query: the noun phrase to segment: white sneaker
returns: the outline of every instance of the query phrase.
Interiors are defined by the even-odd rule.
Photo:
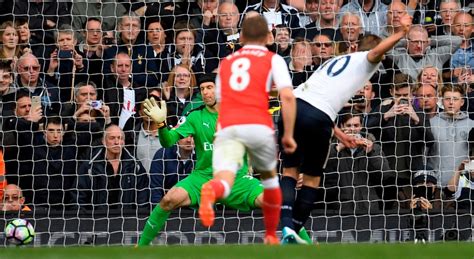
[[[308,244],[305,240],[300,237],[299,236],[294,230],[288,227],[284,227],[282,230],[282,237],[281,244]]]

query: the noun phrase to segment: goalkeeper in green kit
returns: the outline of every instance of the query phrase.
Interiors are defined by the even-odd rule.
[[[214,78],[206,74],[207,80],[201,80],[200,89],[204,105],[190,111],[177,128],[169,129],[165,126],[165,122],[167,114],[165,101],[161,101],[161,109],[156,103],[154,99],[149,99],[145,100],[145,114],[163,126],[159,129],[159,138],[163,147],[169,147],[175,144],[178,140],[192,135],[195,143],[195,149],[197,156],[197,162],[195,167],[191,174],[184,179],[180,181],[171,189],[166,194],[161,201],[153,210],[145,225],[145,227],[138,243],[138,246],[145,246],[149,245],[162,229],[172,210],[182,207],[188,206],[197,208],[199,204],[201,188],[203,184],[212,179],[213,175],[212,162],[213,143],[217,120],[217,112],[214,107],[216,103]],[[231,208],[247,211],[261,207],[263,199],[263,188],[258,180],[248,174],[247,158],[244,158],[244,164],[237,175],[235,184],[231,194],[225,199],[219,202]]]

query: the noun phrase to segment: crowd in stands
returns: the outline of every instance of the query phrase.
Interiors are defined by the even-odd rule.
[[[414,24],[407,35],[385,58],[374,77],[347,103],[337,123],[344,132],[364,139],[366,144],[356,149],[347,148],[335,139],[331,145],[326,170],[321,182],[319,207],[363,213],[393,209],[444,209],[459,203],[463,209],[473,209],[474,164],[471,165],[474,118],[474,4],[467,0],[267,0],[230,1],[226,0],[166,1],[5,1],[0,3],[0,111],[2,115],[0,138],[5,165],[4,173],[0,167],[0,182],[4,190],[0,202],[0,210],[31,209],[67,209],[71,207],[87,210],[106,209],[147,208],[158,203],[166,191],[190,172],[195,164],[192,138],[186,138],[173,147],[163,148],[157,136],[158,126],[143,113],[143,101],[149,97],[166,101],[168,112],[167,127],[178,127],[184,116],[203,103],[199,91],[200,84],[214,84],[215,71],[221,59],[240,48],[239,30],[242,19],[248,15],[263,15],[269,24],[268,48],[283,56],[289,67],[294,86],[304,83],[310,75],[328,60],[342,53],[357,52],[361,36],[369,34],[384,38],[400,29],[399,18],[406,13],[412,15]],[[424,195],[414,192],[419,184],[434,189]],[[268,103],[274,116],[278,116],[278,103],[273,99]]]

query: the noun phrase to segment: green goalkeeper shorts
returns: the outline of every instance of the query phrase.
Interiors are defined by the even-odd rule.
[[[255,209],[255,201],[259,195],[263,193],[263,187],[257,179],[249,175],[244,175],[246,176],[236,178],[230,195],[225,199],[218,202],[232,208],[245,211]],[[191,174],[184,179],[178,182],[174,187],[180,187],[187,191],[191,202],[190,207],[196,208],[200,201],[201,188],[203,184],[210,180],[210,178],[195,174]]]

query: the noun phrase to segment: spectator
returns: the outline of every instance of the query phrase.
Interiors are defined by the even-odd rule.
[[[364,213],[368,213],[379,210],[379,204],[382,195],[381,188],[384,174],[390,173],[389,165],[379,144],[374,143],[375,139],[371,134],[363,132],[362,119],[362,115],[349,113],[341,115],[339,122],[341,129],[347,134],[357,137],[358,146],[353,149],[349,148],[338,142],[336,140],[331,144],[323,182],[326,191],[326,202],[329,202],[328,206],[335,205],[334,209],[345,211],[354,211]]]
[[[193,13],[191,13],[191,18],[190,22],[193,28],[198,28],[195,37],[195,43],[203,43],[203,35],[204,31],[200,29],[206,26],[210,28],[216,28],[217,18],[217,13],[219,4],[219,0],[196,0],[199,10],[197,10]]]
[[[74,87],[75,98],[74,103],[64,106],[62,116],[69,119],[67,125],[73,135],[76,142],[78,158],[82,158],[85,154],[89,152],[91,147],[99,145],[103,135],[103,130],[105,126],[111,123],[110,112],[110,107],[97,98],[97,86],[92,82],[80,82]],[[95,108],[91,107],[93,102],[95,102]]]
[[[193,97],[193,91],[196,86],[196,79],[193,71],[188,68],[188,66],[182,64],[174,67],[171,71],[170,75],[168,79],[167,86],[163,90],[163,99],[166,100],[167,104],[168,113],[167,124],[170,125],[176,126],[183,112],[185,107],[190,103]]]
[[[83,80],[85,81],[89,80],[93,82],[97,85],[99,89],[102,89],[103,77],[103,73],[102,69],[104,65],[103,57],[103,53],[105,49],[104,46],[108,44],[103,36],[101,19],[97,17],[91,17],[86,20],[83,36],[84,36],[84,40],[82,44],[80,44],[78,50],[83,53],[84,61],[86,68],[87,80]]]
[[[99,2],[97,1],[74,1],[71,6],[72,16],[72,25],[75,31],[80,31],[84,29],[88,18],[91,17],[101,17],[102,25],[102,29],[106,31],[112,31],[116,29],[117,17],[120,17],[126,13],[126,10],[121,3],[113,0],[103,0]]]
[[[403,2],[399,1],[393,1],[388,7],[387,18],[386,22],[387,22],[385,30],[382,32],[381,36],[385,38],[401,30],[402,30],[401,24],[400,23],[400,19],[407,14],[407,13],[411,15],[413,14],[413,10],[408,7]]]
[[[37,139],[33,149],[33,166],[29,172],[33,172],[33,185],[34,195],[32,203],[35,207],[42,207],[50,209],[63,210],[65,206],[72,205],[73,201],[73,185],[75,181],[76,171],[76,153],[77,149],[73,138],[64,138],[64,127],[59,117],[50,117],[45,124],[44,137]]]
[[[385,101],[369,115],[368,128],[371,133],[381,142],[382,149],[386,156],[389,163],[390,168],[397,171],[397,184],[401,189],[411,187],[412,172],[421,165],[423,165],[425,149],[432,144],[433,138],[429,122],[422,112],[413,107],[412,102],[411,81],[407,75],[396,73],[391,91],[392,98]]]
[[[349,53],[356,52],[358,48],[360,37],[363,33],[363,27],[362,29],[361,18],[357,14],[349,13],[345,13],[342,17],[339,27],[340,33],[342,37],[342,41],[339,45],[339,53]]]
[[[19,34],[12,21],[8,21],[0,24],[0,38],[2,44],[0,48],[0,59],[13,61],[13,65],[20,56],[21,49],[18,44],[19,44]]]
[[[34,51],[38,49],[44,50],[44,48],[43,44],[39,44],[32,39],[31,34],[29,27],[28,20],[26,19],[15,19],[15,27],[19,35],[19,42],[18,42],[21,54],[31,51],[37,55],[39,56],[42,52],[40,51]]]
[[[186,22],[179,22],[174,27],[174,31],[175,35],[174,39],[174,43],[169,46],[168,54],[166,58],[167,62],[167,71],[169,71],[177,65],[183,64],[191,68],[197,75],[205,73],[210,73],[218,66],[218,61],[210,52],[205,50],[200,44],[196,44],[196,36],[197,36],[195,28],[191,25],[188,26]]]
[[[346,108],[350,108],[351,112],[357,112],[361,118],[362,127],[367,128],[368,119],[369,115],[373,112],[373,107],[375,99],[375,94],[374,87],[371,81],[367,81],[367,82],[349,101],[345,106]]]
[[[436,209],[441,209],[441,189],[436,186],[437,184],[436,172],[428,169],[426,170],[419,170],[415,173],[412,181],[413,191],[406,199],[409,206],[408,208],[412,210],[413,218],[410,224],[413,229],[414,227],[414,234],[413,238],[415,242],[425,242],[429,240],[429,235],[428,231],[430,227],[428,218],[431,213],[431,210]],[[402,207],[407,205],[402,203]]]
[[[379,0],[350,0],[346,5],[342,6],[340,12],[343,13],[350,12],[359,14],[360,18],[361,18],[363,27],[366,33],[377,35],[381,35],[383,31],[387,24],[387,17],[388,7],[383,3]]]
[[[113,74],[106,77],[106,81],[104,87],[104,102],[110,107],[110,111],[112,123],[118,125],[121,129],[125,129],[125,131],[135,129],[136,109],[140,103],[147,97],[147,89],[144,87],[131,80],[132,64],[131,58],[126,53],[120,52],[115,57],[111,66],[111,70]],[[130,117],[133,119],[129,121]],[[130,142],[126,141],[128,145]]]
[[[129,152],[124,147],[124,132],[116,125],[107,126],[103,140],[103,146],[92,149],[90,160],[84,162],[79,166],[77,183],[78,191],[77,201],[81,209],[135,209],[139,207],[147,206],[149,201],[149,180],[145,170],[139,161]]]
[[[295,38],[299,35],[301,26],[300,23],[298,10],[288,5],[282,4],[280,0],[262,0],[261,2],[256,4],[247,6],[241,16],[245,17],[248,12],[255,11],[264,16],[267,21],[270,30],[276,26],[282,24],[287,27],[291,29],[291,38]],[[244,18],[241,19],[242,22]]]
[[[194,153],[194,143],[192,136],[180,139],[177,144],[169,148],[162,148],[154,155],[150,170],[151,204],[156,204],[160,202],[166,192],[174,186],[179,181],[185,178],[194,169],[194,165],[196,161],[196,157]]]
[[[220,59],[227,56],[240,48],[240,44],[239,39],[240,35],[238,26],[240,15],[239,11],[236,5],[231,2],[222,2],[217,9],[217,27],[211,27],[205,24],[203,25],[204,41],[207,50],[211,52],[213,57]]]
[[[460,48],[456,50],[453,54],[451,58],[451,69],[454,69],[453,73],[459,82],[465,83],[469,85],[474,83],[473,69],[474,67],[474,45],[472,35],[474,35],[474,20],[472,16],[468,13],[463,12],[459,12],[454,18],[452,29],[453,35],[459,36],[462,40]]]
[[[149,117],[144,113],[144,101],[140,105],[139,114],[141,119],[135,130],[136,135],[135,139],[136,155],[139,160],[149,174],[150,168],[153,158],[155,154],[162,146],[159,140],[158,135],[158,124],[156,123]],[[160,92],[157,90],[151,90],[148,98],[152,97],[156,100],[160,100]]]
[[[336,47],[334,42],[331,37],[326,34],[324,30],[320,34],[315,36],[312,42],[312,46],[311,50],[313,58],[312,57],[313,61],[314,70],[316,69],[326,61],[335,56],[335,49]]]
[[[46,114],[54,113],[58,114],[60,110],[59,93],[58,87],[40,78],[40,70],[41,68],[37,58],[32,53],[26,53],[20,57],[17,63],[16,70],[18,74],[15,84],[15,88],[27,90],[33,96],[40,96],[42,105],[44,110]]]
[[[18,184],[23,190],[27,201],[31,202],[33,197],[31,172],[31,164],[33,160],[33,146],[35,136],[39,134],[39,123],[43,116],[42,110],[41,106],[32,107],[32,104],[29,91],[21,90],[16,93],[16,105],[14,111],[14,116],[8,118],[4,121],[3,125],[5,153],[5,161],[7,174],[6,176],[9,183]]]
[[[147,38],[149,46],[153,49],[153,59],[156,63],[156,67],[161,69],[157,75],[159,84],[160,83],[164,82],[168,79],[169,69],[167,65],[167,60],[166,60],[168,48],[167,49],[165,44],[166,36],[165,31],[163,26],[159,19],[149,18],[151,19],[147,19],[147,27],[146,25],[147,33]]]
[[[459,0],[441,0],[439,7],[439,13],[441,17],[441,21],[437,26],[436,35],[451,35],[452,33],[451,29],[453,24],[454,18],[461,9],[461,6]]]
[[[437,10],[439,10],[439,6],[440,2],[439,0],[434,1],[428,0],[422,0],[418,1],[415,1],[416,3],[415,11],[413,17],[413,24],[420,24],[424,26],[427,30],[430,35],[431,35],[436,31],[437,27],[435,23],[437,15]]]
[[[157,74],[159,70],[155,61],[154,60],[154,55],[153,48],[149,45],[144,44],[144,40],[139,37],[141,30],[141,22],[139,17],[133,13],[129,13],[120,17],[117,24],[117,30],[119,33],[118,45],[109,47],[104,53],[104,66],[103,70],[105,74],[109,74],[111,71],[111,64],[119,52],[127,53],[130,57],[132,64],[131,70],[133,82],[141,86],[152,87],[158,86],[159,82]]]
[[[278,24],[272,32],[274,35],[275,43],[277,48],[277,52],[276,53],[283,57],[288,65],[289,63],[290,65],[292,48],[289,28],[286,27]]]
[[[70,3],[58,1],[45,1],[15,1],[13,12],[15,19],[21,19],[28,20],[29,28],[31,32],[31,36],[34,40],[34,42],[45,44],[52,44],[56,42],[53,33],[53,29],[61,27],[64,24],[71,24],[71,14]],[[79,28],[82,28],[83,22]]]
[[[72,101],[73,95],[73,87],[75,79],[82,81],[79,76],[86,77],[85,72],[87,72],[86,63],[83,58],[84,54],[75,49],[77,45],[77,41],[75,33],[69,25],[62,25],[55,34],[56,42],[56,49],[51,54],[48,62],[46,62],[45,67],[47,67],[47,80],[53,84],[59,86],[60,100],[62,103]]]
[[[291,48],[291,60],[289,64],[290,75],[292,76],[292,81],[294,86],[297,86],[305,82],[309,78],[312,73],[312,64],[311,45],[308,41],[299,39],[296,39]]]
[[[436,67],[429,65],[422,68],[422,69],[416,78],[417,78],[417,83],[423,85],[428,85],[432,87],[436,90],[440,89],[443,83],[442,75]]]
[[[437,115],[439,111],[438,102],[438,93],[436,89],[432,86],[428,84],[419,84],[417,89],[416,91],[417,103],[420,109],[424,112],[428,119],[430,119]]]
[[[441,186],[446,186],[457,166],[464,160],[469,159],[470,153],[470,146],[469,141],[471,134],[471,130],[474,125],[474,121],[471,120],[466,112],[460,111],[465,101],[465,90],[461,85],[445,84],[441,90],[440,94],[444,108],[444,111],[438,114],[430,120],[434,137],[434,143],[433,150],[430,155],[429,162],[430,166],[440,173],[439,179]]]
[[[411,27],[408,33],[407,41],[400,41],[389,53],[389,55],[401,72],[410,76],[415,79],[422,68],[428,65],[432,65],[441,71],[444,63],[450,59],[452,53],[454,53],[456,49],[458,49],[461,43],[461,38],[457,36],[441,36],[429,38],[426,29],[419,25],[416,25]]]
[[[13,75],[11,67],[8,62],[0,62],[0,113],[3,119],[0,119],[0,129],[2,129],[3,120],[12,114],[15,104],[15,94],[16,90],[13,85]],[[1,141],[3,133],[0,137],[0,141]]]
[[[309,24],[317,21],[319,17],[319,0],[306,0],[305,3],[305,7],[303,12],[300,12],[300,23],[301,27],[305,27]]]
[[[339,22],[338,17],[342,4],[343,0],[319,0],[318,7],[318,19],[310,24],[306,25],[305,29],[305,33],[303,37],[310,39],[314,38],[322,29],[331,30],[336,32],[331,39],[333,41],[340,41],[341,37],[338,30],[339,28]]]
[[[4,194],[2,200],[2,202],[0,208],[3,211],[31,211],[31,209],[26,205],[25,204],[25,197],[23,197],[23,194],[21,188],[14,184],[9,184],[5,187],[4,192]]]

